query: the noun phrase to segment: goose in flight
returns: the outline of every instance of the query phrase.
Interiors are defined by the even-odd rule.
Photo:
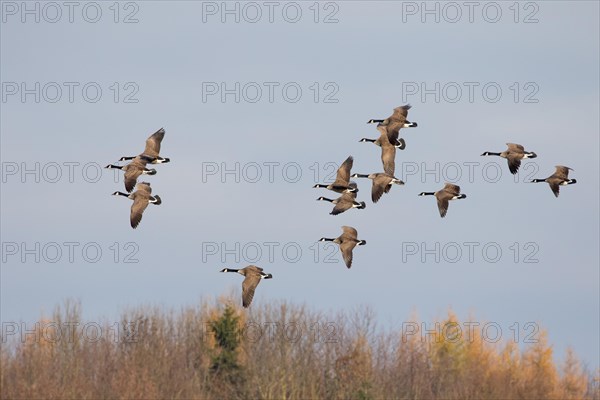
[[[529,159],[538,157],[535,152],[529,152],[525,151],[523,146],[519,144],[510,143],[506,143],[508,147],[505,151],[499,153],[486,151],[480,156],[499,156],[503,158],[507,159],[508,165],[510,171],[513,175],[517,173],[519,168],[521,164],[521,159]]]
[[[151,160],[150,163],[155,164],[166,163],[170,162],[170,159],[160,156],[161,143],[165,135],[165,131],[163,127],[149,137],[146,141],[144,152],[137,156],[129,156],[121,157],[118,161],[126,161],[135,159],[136,157],[143,156]]]
[[[349,156],[340,166],[337,171],[336,178],[334,182],[328,185],[324,184],[317,184],[312,187],[315,188],[323,188],[328,189],[334,191],[338,193],[351,192],[358,192],[356,185],[352,186],[349,181],[351,169],[353,165],[353,157]]]
[[[244,308],[248,308],[252,302],[256,288],[262,279],[272,279],[272,274],[263,273],[263,268],[251,265],[241,269],[236,269],[224,268],[219,272],[229,272],[238,273],[245,277],[242,283],[242,304]]]
[[[408,104],[403,106],[397,107],[393,110],[393,114],[389,117],[385,119],[372,119],[367,122],[368,124],[377,123],[377,127],[385,130],[387,134],[389,142],[397,149],[404,150],[406,146],[405,140],[403,138],[399,138],[399,132],[401,128],[416,127],[419,125],[415,122],[411,122],[407,120],[408,111],[412,106]],[[381,144],[381,138],[376,140],[374,139],[363,138],[359,142],[370,142],[380,146]]]
[[[135,230],[141,221],[143,213],[149,204],[160,205],[162,202],[161,198],[157,195],[151,196],[152,190],[149,183],[145,182],[141,182],[137,184],[137,190],[130,194],[117,191],[113,193],[113,195],[126,197],[134,201],[131,207],[130,218],[130,223],[132,228]]]
[[[329,213],[332,215],[337,215],[346,211],[352,208],[362,209],[366,208],[366,202],[357,202],[356,199],[357,195],[356,192],[341,193],[343,194],[339,198],[335,199],[330,199],[322,196],[317,199],[319,201],[327,201],[335,205],[334,209]],[[356,182],[350,182],[350,187],[356,187]]]
[[[418,196],[423,196],[432,195],[436,197],[439,211],[441,217],[444,218],[447,212],[450,200],[463,199],[467,197],[465,194],[460,194],[460,187],[456,185],[450,183],[446,183],[444,187],[440,190],[435,192],[421,192]]]
[[[335,243],[339,245],[342,256],[347,268],[351,268],[352,264],[353,255],[352,250],[358,245],[366,245],[366,240],[360,240],[356,237],[358,237],[357,231],[355,228],[348,226],[342,226],[343,234],[336,238],[326,238],[324,237],[319,240],[323,242],[327,241]]]
[[[372,199],[373,203],[377,203],[380,199],[384,193],[388,193],[390,190],[393,184],[404,185],[404,182],[398,179],[391,175],[384,173],[360,174],[357,173],[352,175],[353,178],[367,178],[372,179]]]
[[[539,183],[544,182],[548,183],[556,198],[559,196],[560,186],[563,186],[577,183],[576,179],[568,179],[569,170],[573,170],[571,168],[564,166],[558,165],[554,168],[556,168],[555,173],[549,177],[544,179],[533,179],[530,183]]]
[[[132,162],[123,166],[121,166],[110,164],[104,167],[110,169],[118,169],[124,171],[124,180],[125,188],[127,192],[131,192],[134,188],[136,184],[138,177],[142,175],[154,175],[157,173],[155,169],[150,169],[146,168],[147,163],[151,162],[151,159],[147,158],[144,156],[138,156],[133,158]]]

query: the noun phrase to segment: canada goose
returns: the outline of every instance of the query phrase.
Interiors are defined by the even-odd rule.
[[[365,245],[367,241],[357,239],[358,234],[356,229],[352,227],[348,226],[342,226],[343,234],[336,238],[322,238],[318,241],[330,241],[335,243],[339,245],[341,253],[347,268],[351,268],[353,256],[352,251],[356,245]]]
[[[170,162],[170,159],[159,156],[161,144],[165,134],[164,128],[162,128],[147,138],[144,152],[140,156],[145,156],[150,159],[152,164],[166,163]],[[121,157],[120,161],[124,161],[131,160],[135,159],[135,155],[131,157]]]
[[[416,127],[419,125],[415,122],[411,122],[406,119],[408,114],[408,110],[410,110],[412,106],[409,104],[405,104],[407,105],[397,107],[392,111],[394,111],[392,115],[384,120],[380,119],[372,119],[367,122],[369,124],[375,123],[379,123],[385,125],[391,124],[389,123],[393,121],[400,123],[399,128]]]
[[[365,138],[362,139],[358,142],[371,142],[382,148],[381,149],[381,159],[383,164],[384,170],[386,173],[393,176],[395,173],[395,162],[396,148],[404,149],[405,143],[403,139],[399,139],[403,142],[402,146],[398,145],[398,140],[389,137],[386,127],[380,124],[376,127],[380,133],[380,136],[377,140]],[[396,144],[392,145],[394,139]]]
[[[532,152],[526,152],[521,144],[507,143],[508,149],[500,153],[490,152],[487,151],[480,155],[483,156],[499,156],[506,159],[508,163],[509,169],[512,174],[516,174],[521,164],[521,159],[529,159],[537,157],[536,153]]]
[[[398,138],[394,143],[394,147],[401,150],[404,150],[406,146],[405,140],[402,138]],[[358,141],[360,142],[368,142],[373,143],[378,146],[381,146],[380,138],[376,139],[363,138]]]
[[[130,220],[131,227],[135,230],[141,221],[143,212],[150,203],[157,205],[160,205],[162,202],[161,198],[157,195],[152,196],[151,194],[152,190],[149,183],[145,182],[137,183],[137,190],[130,194],[117,191],[113,193],[113,195],[126,197],[134,201],[131,207]]]
[[[270,279],[273,277],[272,274],[268,274],[263,272],[263,268],[252,265],[246,267],[241,269],[236,269],[224,268],[219,272],[231,272],[238,273],[244,276],[245,278],[242,283],[242,304],[244,308],[248,308],[252,302],[255,290],[258,285],[262,279]]]
[[[330,213],[332,215],[337,215],[346,211],[352,208],[362,209],[366,208],[366,202],[359,202],[355,201],[357,194],[354,192],[347,193],[343,193],[339,198],[335,199],[331,199],[324,197],[319,197],[316,201],[327,201],[336,205]],[[356,187],[356,182],[350,182],[350,187]]]
[[[403,138],[399,138],[399,132],[402,127],[416,127],[418,126],[416,122],[410,122],[406,120],[407,114],[411,107],[408,103],[407,105],[395,108],[393,114],[385,120],[380,120],[372,119],[367,122],[370,123],[378,123],[378,129],[385,129],[389,142],[397,149],[404,150],[406,146],[405,140]],[[381,138],[376,140],[364,138],[359,141],[362,142],[371,142],[381,146]]]
[[[372,185],[372,199],[373,203],[377,203],[384,193],[388,193],[390,190],[393,184],[404,185],[403,181],[385,173],[375,173],[367,175],[361,174],[353,174],[352,177],[355,178],[368,178],[373,180]]]
[[[463,199],[467,197],[465,194],[460,194],[460,187],[456,185],[449,183],[445,183],[445,187],[436,192],[421,192],[419,196],[433,195],[436,197],[439,211],[441,217],[444,218],[446,215],[450,200]]]
[[[390,129],[388,132],[388,127],[380,123],[377,126],[377,128],[381,133],[384,129],[387,135],[387,140],[394,145],[394,147],[399,149],[404,150],[406,146],[405,140],[398,137],[399,129]],[[382,137],[381,136],[377,139],[373,139],[365,138],[360,139],[359,142],[368,142],[373,143],[378,146],[381,146]]]
[[[132,162],[123,166],[119,166],[111,164],[108,165],[104,168],[113,169],[119,169],[125,172],[124,176],[124,180],[125,188],[127,192],[131,192],[135,186],[138,177],[143,174],[146,175],[154,175],[157,173],[155,169],[150,169],[146,168],[147,163],[152,161],[144,156],[138,156],[134,158]]]
[[[351,192],[358,192],[357,185],[351,186],[349,180],[350,176],[350,172],[353,165],[353,157],[349,156],[341,165],[338,169],[335,181],[329,185],[321,184],[317,184],[312,187],[315,188],[325,188],[334,191],[338,193]]]
[[[565,166],[557,165],[555,173],[549,177],[545,179],[532,179],[531,183],[547,182],[555,196],[555,197],[559,196],[560,185],[561,186],[578,183],[576,179],[568,179],[569,170],[573,170],[570,168]]]

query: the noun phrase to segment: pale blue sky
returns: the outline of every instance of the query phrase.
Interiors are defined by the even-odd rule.
[[[2,321],[33,321],[66,298],[80,298],[86,318],[115,317],[127,306],[154,304],[177,308],[239,288],[242,279],[217,273],[223,266],[219,255],[202,254],[203,243],[224,243],[230,247],[256,242],[298,243],[303,253],[298,263],[287,262],[278,250],[272,263],[264,256],[257,263],[275,276],[258,287],[255,304],[281,298],[332,311],[370,304],[383,324],[401,325],[414,311],[426,321],[443,316],[450,307],[464,319],[471,313],[481,321],[496,321],[510,339],[510,326],[535,321],[547,329],[559,357],[569,345],[591,366],[599,365],[599,35],[598,2],[534,2],[535,7],[521,10],[516,24],[511,2],[501,2],[502,16],[498,23],[487,22],[476,8],[472,24],[465,13],[458,23],[426,19],[401,13],[410,2],[335,2],[337,23],[315,23],[312,2],[301,2],[302,16],[298,23],[285,22],[278,7],[270,24],[266,12],[258,23],[221,21],[219,15],[202,18],[203,3],[151,1],[120,10],[119,20],[132,11],[138,23],[114,23],[111,3],[102,3],[102,17],[96,24],[86,22],[78,8],[69,24],[66,8],[59,22],[34,21],[31,15],[21,23],[20,3],[4,2],[1,32],[1,154],[4,178],[1,192],[3,257],[0,289]],[[330,217],[330,206],[314,201],[319,196],[335,197],[335,193],[312,189],[315,162],[323,180],[324,164],[355,156],[354,173],[380,172],[379,149],[358,139],[378,135],[374,127],[364,124],[369,118],[386,116],[406,99],[413,105],[408,118],[420,127],[402,132],[408,147],[397,154],[397,174],[407,185],[393,188],[377,205],[370,202],[370,181],[360,181],[359,199],[367,201],[367,209]],[[82,179],[82,166],[92,162],[88,174],[122,156],[140,153],[146,137],[162,126],[167,132],[161,152],[173,162],[157,166],[158,174],[147,179],[164,204],[149,207],[139,228],[134,231],[128,225],[129,200],[108,196],[123,187],[107,169],[95,184]],[[518,142],[539,155],[522,171],[547,178],[558,164],[570,166],[579,184],[563,188],[557,200],[545,184],[515,183],[503,159],[479,157],[483,151],[503,151],[506,142]],[[72,264],[65,252],[56,263],[21,261],[20,255],[7,255],[8,242],[46,245],[52,242],[95,243],[104,251],[98,263],[86,262],[78,249]],[[469,198],[451,204],[446,219],[440,219],[433,199],[416,197],[419,192],[439,190],[445,178],[419,174],[437,163],[442,167],[459,163],[463,174],[458,183]],[[347,270],[336,254],[336,263],[323,263],[323,246],[314,244],[321,236],[337,237],[341,225],[352,225],[369,244],[356,248],[353,269]],[[273,103],[268,101],[266,85],[257,103],[210,96],[203,102],[203,82],[235,84],[278,82]],[[256,183],[215,175],[201,179],[207,163],[247,166],[262,165],[262,178]],[[456,263],[405,254],[411,242],[431,249],[456,242],[465,253]],[[62,96],[55,104],[28,94],[23,103],[13,85],[56,82],[64,88]],[[451,103],[454,91],[439,100],[402,93],[412,83],[433,88],[437,82],[464,88],[461,100]],[[7,175],[13,166],[32,168],[37,161],[47,174],[36,184],[33,176]],[[64,165],[58,183],[50,183],[52,163],[77,162],[73,184]],[[294,81],[303,91],[298,103],[285,102],[280,87]],[[81,87],[93,81],[102,89],[102,98],[94,104],[82,98]],[[281,165],[298,163],[303,175],[295,184],[281,177]],[[496,242],[504,254],[499,262],[486,262],[479,249]],[[492,82],[503,94],[495,104],[485,100],[480,88]],[[138,264],[122,263],[126,242],[136,242]],[[501,165],[502,176],[495,184],[482,177],[483,166],[494,172],[495,163]],[[473,263],[467,259],[465,242],[479,242]],[[266,177],[268,162],[279,162],[272,184]],[[465,162],[476,162],[473,182],[467,180]],[[72,104],[64,82],[78,82]],[[473,102],[469,102],[466,82],[477,82]],[[116,264],[110,247],[115,241],[122,248]],[[523,263],[523,258],[533,248],[538,263]],[[248,264],[229,257],[225,265],[234,268]],[[135,87],[137,103],[122,102]],[[337,103],[322,102],[335,87]],[[419,167],[418,175],[403,176],[402,170]],[[319,101],[314,103],[314,81],[320,86]],[[335,9],[320,7],[319,20]],[[115,81],[120,87],[118,103],[113,101]],[[538,23],[522,23],[532,11]],[[523,101],[535,89],[536,104]],[[313,260],[316,247],[321,249],[319,262]],[[515,263],[514,242],[521,248]],[[515,81],[521,89],[514,102]]]

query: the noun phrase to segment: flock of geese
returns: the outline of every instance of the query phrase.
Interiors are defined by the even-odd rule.
[[[329,214],[337,215],[353,208],[362,209],[366,208],[366,203],[355,201],[359,190],[356,182],[350,181],[350,178],[367,178],[372,180],[371,201],[376,204],[385,193],[389,192],[394,184],[399,185],[404,185],[403,181],[395,177],[395,157],[397,148],[403,150],[406,146],[405,140],[399,137],[400,128],[417,127],[418,123],[407,121],[408,112],[411,107],[409,104],[395,108],[392,115],[385,119],[371,119],[366,123],[370,124],[377,123],[377,129],[380,135],[377,139],[362,138],[359,142],[369,142],[381,147],[381,160],[383,167],[383,172],[367,174],[350,173],[354,162],[352,155],[348,157],[337,170],[335,182],[328,184],[316,184],[312,188],[323,188],[342,194],[339,198],[333,200],[323,197],[316,199],[332,202],[335,206]],[[365,240],[358,239],[358,232],[354,227],[342,226],[342,234],[336,238],[321,238],[320,241],[328,241],[338,244],[345,264],[349,269],[352,265],[353,251],[356,246],[367,244]]]
[[[142,175],[154,175],[157,173],[155,169],[150,169],[145,166],[148,164],[157,164],[170,162],[170,159],[160,156],[161,143],[165,134],[165,130],[161,128],[147,139],[144,152],[136,156],[124,156],[119,159],[120,162],[127,161],[132,161],[124,166],[109,164],[104,168],[113,169],[118,169],[124,171],[124,182],[127,193],[116,191],[112,195],[126,197],[133,200],[130,213],[130,224],[133,229],[137,228],[142,218],[143,213],[149,204],[160,205],[162,201],[159,195],[152,195],[152,190],[149,182],[143,182],[137,183],[138,177]],[[136,188],[135,192],[131,193],[134,188]]]
[[[538,157],[535,152],[526,152],[521,144],[507,143],[508,149],[500,153],[490,152],[484,152],[481,156],[498,156],[507,159],[508,166],[510,171],[513,175],[517,173],[523,159],[529,159]],[[548,183],[555,197],[559,197],[560,186],[568,185],[577,183],[577,179],[568,179],[569,171],[573,169],[560,165],[556,165],[554,174],[544,179],[534,179],[529,183],[540,183],[544,182]]]
[[[391,116],[383,120],[370,119],[368,123],[378,123],[377,128],[381,136],[377,139],[362,138],[359,142],[369,142],[381,147],[381,156],[384,172],[368,174],[351,174],[353,163],[353,157],[349,156],[337,170],[335,182],[328,184],[317,184],[313,187],[327,189],[342,195],[335,199],[320,196],[317,200],[330,202],[335,205],[330,214],[337,215],[353,208],[360,209],[366,208],[366,203],[357,201],[358,186],[356,182],[350,181],[350,178],[368,178],[372,180],[372,189],[371,198],[373,203],[377,203],[384,193],[388,193],[393,184],[404,185],[402,181],[394,176],[396,147],[403,150],[406,146],[405,140],[399,137],[399,130],[404,127],[416,127],[417,123],[407,121],[407,116],[410,105],[395,108]],[[272,275],[264,272],[262,268],[252,265],[239,269],[224,268],[220,272],[231,272],[240,274],[245,277],[242,283],[242,305],[246,308],[250,306],[256,288],[262,279],[271,279]],[[321,238],[320,241],[337,243],[347,268],[352,268],[353,250],[357,245],[365,245],[367,241],[359,239],[357,230],[349,226],[342,226],[342,234],[336,238]]]
[[[334,206],[330,215],[337,215],[354,208],[359,209],[366,209],[366,203],[357,201],[358,185],[350,178],[367,178],[372,180],[371,201],[376,204],[384,194],[389,193],[393,185],[404,185],[403,181],[395,177],[395,161],[396,149],[404,150],[406,146],[405,140],[399,137],[400,128],[417,127],[418,123],[407,121],[408,111],[412,107],[408,104],[395,108],[391,116],[385,119],[370,119],[367,124],[377,123],[377,129],[380,135],[377,139],[362,138],[360,142],[373,143],[381,148],[381,160],[384,171],[368,174],[351,173],[354,159],[350,155],[337,170],[335,182],[328,184],[316,184],[312,188],[322,188],[338,193],[340,197],[333,199],[321,196],[316,200],[331,202]],[[136,192],[131,193],[140,175],[155,175],[157,170],[145,168],[147,164],[159,164],[171,161],[160,156],[160,146],[166,132],[162,128],[147,139],[144,152],[134,157],[123,157],[118,161],[132,161],[125,166],[107,165],[106,168],[116,168],[125,171],[125,187],[128,193],[118,192],[112,193],[133,199],[130,217],[131,226],[135,229],[141,221],[142,214],[149,204],[161,205],[161,198],[157,195],[151,195],[150,183],[144,182],[138,183]],[[264,272],[262,268],[252,265],[239,269],[224,268],[220,272],[240,273],[244,278],[242,285],[242,304],[245,309],[251,304],[256,288],[262,279],[272,279],[272,274]],[[351,269],[354,247],[361,245],[365,245],[367,241],[359,239],[357,230],[349,226],[342,226],[342,234],[336,238],[321,238],[319,241],[336,243],[339,247],[346,267]],[[498,156],[507,160],[509,170],[513,175],[517,173],[523,159],[530,159],[538,157],[535,152],[526,151],[521,144],[507,143],[508,148],[501,153],[485,151],[481,156]],[[435,192],[421,192],[418,196],[436,196],[440,217],[445,218],[450,201],[467,198],[465,194],[460,193],[460,186],[446,182],[443,188]],[[554,174],[544,179],[532,179],[532,183],[547,182],[555,196],[559,196],[560,187],[576,183],[576,179],[569,179],[568,175],[571,168],[557,164]]]

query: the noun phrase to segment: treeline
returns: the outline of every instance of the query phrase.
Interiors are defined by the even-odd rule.
[[[382,330],[377,327],[374,313],[367,308],[336,314],[327,314],[284,302],[276,304],[255,303],[250,311],[241,310],[236,297],[174,311],[147,307],[125,311],[118,323],[82,321],[80,306],[70,301],[56,310],[51,318],[40,320],[36,325],[4,324],[1,350],[0,395],[5,399],[322,399],[600,399],[598,371],[587,371],[572,351],[568,351],[561,365],[556,365],[545,333],[542,329],[533,342],[522,349],[512,340],[489,340],[482,325],[462,323],[450,312],[443,322],[425,324],[428,331],[423,333],[419,322],[405,324],[397,330]]]

